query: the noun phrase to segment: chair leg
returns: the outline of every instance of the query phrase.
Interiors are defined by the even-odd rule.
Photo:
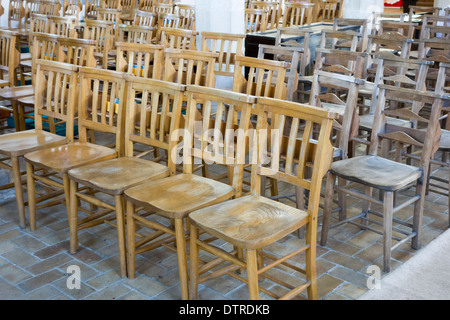
[[[78,183],[70,179],[70,195],[69,218],[70,240],[70,251],[73,255],[77,252],[78,248],[78,235],[77,231],[78,221],[78,210],[79,202],[77,198],[76,193],[78,190]]]
[[[26,224],[25,211],[25,207],[23,194],[22,177],[20,169],[20,162],[18,157],[11,157],[11,160],[13,175],[15,190],[19,216],[19,224],[21,228],[25,228]]]
[[[252,300],[259,300],[259,296],[258,275],[258,259],[257,250],[247,250],[246,253],[247,274],[248,278],[249,299]]]
[[[199,251],[197,243],[198,235],[198,229],[191,224],[190,231],[190,277],[189,292],[189,296],[190,300],[198,300],[198,288],[199,266]]]
[[[115,195],[116,220],[118,237],[119,253],[121,272],[121,277],[127,277],[126,256],[126,246],[125,233],[124,210],[124,199],[122,195]]]
[[[327,173],[326,185],[325,196],[323,212],[323,216],[321,236],[321,246],[325,246],[327,242],[330,220],[332,213],[332,207],[334,196],[334,188],[336,177],[333,173]]]
[[[383,222],[384,230],[383,234],[384,240],[383,239],[384,249],[383,247],[384,253],[384,272],[390,272],[391,265],[391,261],[392,235],[393,211],[394,200],[394,196],[393,192],[384,192],[383,213]]]
[[[30,163],[26,162],[27,180],[28,205],[29,211],[30,228],[32,231],[36,230],[36,205],[35,184],[34,176],[33,178],[34,172],[34,166]]]
[[[189,300],[188,276],[187,265],[186,240],[185,236],[186,237],[183,219],[175,219],[175,225],[176,239],[177,251],[179,270],[181,294],[183,300]]]
[[[63,181],[64,192],[65,198],[65,202],[68,218],[69,220],[70,218],[69,210],[70,206],[70,180],[67,173],[65,173],[62,175]]]
[[[135,208],[133,203],[126,201],[126,210],[127,232],[127,259],[128,271],[127,269],[129,279],[134,279],[135,275],[135,222],[133,216]]]
[[[420,195],[420,199],[414,204],[413,221],[413,230],[416,234],[416,235],[412,240],[412,245],[411,243],[412,248],[416,250],[420,249],[421,242],[420,244],[420,242],[422,226],[423,211],[425,199],[425,187],[423,183],[418,183],[416,190],[416,194]]]
[[[346,199],[347,197],[345,193],[338,191],[338,204],[340,209],[339,212],[339,221],[341,221],[345,220],[347,216],[347,212],[346,207],[347,209],[346,203]],[[339,187],[345,187],[347,183],[345,179],[341,178],[338,178],[338,183]]]

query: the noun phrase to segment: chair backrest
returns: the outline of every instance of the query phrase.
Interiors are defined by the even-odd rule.
[[[423,170],[423,176],[426,179],[429,168],[430,160],[438,149],[441,135],[440,118],[444,101],[449,101],[450,97],[446,94],[440,94],[386,85],[379,85],[379,97],[375,114],[369,151],[369,155],[377,155],[379,151],[379,147],[387,142],[391,141],[395,146],[396,153],[393,159],[397,161],[401,161],[404,155],[404,147],[407,145],[413,147],[415,151],[422,150],[418,158],[419,164],[415,165]],[[387,103],[393,101],[415,106],[413,109],[406,107],[398,110],[394,110],[387,112],[385,107]],[[409,121],[416,124],[411,127],[407,127],[393,124],[386,121],[387,116],[394,116],[405,121]],[[426,107],[430,109],[429,116],[424,117],[418,113]],[[387,155],[386,151],[381,154]]]
[[[180,23],[182,18],[178,15],[170,13],[159,13],[158,16],[157,26],[156,41],[158,44],[161,40],[161,33],[163,28],[179,28]]]
[[[140,26],[144,26],[155,27],[157,23],[158,17],[157,13],[147,11],[137,10],[134,12],[134,16],[133,25]]]
[[[385,20],[384,21],[380,21],[380,27],[379,25],[378,35],[401,36],[408,39],[413,39],[414,35],[415,29],[418,25],[417,23],[405,22],[401,22]]]
[[[60,1],[56,0],[41,0],[40,8],[41,12],[39,13],[52,16],[60,16],[61,14],[61,5]]]
[[[140,0],[139,3],[139,10],[146,11],[147,11],[151,12],[152,10],[153,4],[153,0]]]
[[[216,75],[233,77],[234,73],[235,56],[244,56],[244,46],[245,34],[231,34],[227,33],[205,32],[201,32],[201,50],[204,51],[215,52],[219,54],[216,65],[215,72]]]
[[[173,28],[161,28],[161,38],[160,43],[166,48],[180,49],[187,50],[196,50],[196,38],[199,33],[195,31],[187,29]]]
[[[257,161],[252,160],[251,187],[251,194],[261,195],[261,177],[264,176],[298,186],[309,191],[308,209],[309,221],[312,225],[312,232],[316,231],[322,181],[331,164],[333,153],[333,149],[330,139],[333,121],[337,119],[337,115],[315,107],[281,100],[266,98],[257,98],[257,116],[256,137],[252,140],[257,143],[257,148],[253,147],[252,157],[257,159]],[[317,139],[311,139],[312,133],[317,130]],[[312,167],[312,175],[307,174]],[[290,117],[292,121],[285,121]]]
[[[245,9],[245,15],[246,33],[249,33],[265,31],[267,30],[268,12],[263,9]]]
[[[296,93],[298,86],[300,73],[299,70],[301,59],[302,54],[303,56],[303,51],[301,48],[284,46],[279,46],[265,45],[259,44],[258,59],[271,59],[275,61],[284,61],[288,63],[288,67],[286,71],[286,78],[285,82],[287,86],[286,100],[290,101],[294,101],[294,94]],[[305,74],[301,73],[303,75]]]
[[[54,61],[59,61],[58,52],[58,41],[60,37],[56,35],[47,33],[37,33],[37,32],[33,34],[32,59],[31,69],[32,73],[32,82],[34,85],[36,78],[35,79],[36,71],[36,61],[39,59]]]
[[[420,34],[419,39],[423,40],[425,39],[429,40],[432,39],[450,39],[450,17],[438,16],[424,16],[422,22],[422,26]]]
[[[183,172],[188,173],[193,173],[193,165],[203,162],[229,166],[232,173],[231,185],[235,188],[237,198],[241,195],[246,152],[248,144],[247,139],[250,126],[250,119],[253,106],[256,101],[255,97],[226,90],[196,86],[187,86],[187,103],[185,133],[183,137]],[[202,117],[198,117],[198,104],[202,104]]]
[[[123,144],[124,140],[123,131],[126,101],[125,100],[126,74],[119,72],[94,68],[79,67],[80,95],[78,106],[79,114],[78,121],[80,142],[88,142],[88,131],[95,132],[109,133],[115,136],[115,142],[116,150],[120,156],[124,156],[124,149]]]
[[[288,28],[278,28],[275,43],[275,45],[292,46],[301,48],[303,52],[301,59],[299,72],[303,75],[306,75],[306,71],[308,67],[311,63],[312,58],[310,46],[310,42],[312,31],[308,30],[303,30],[292,28],[286,27]],[[290,37],[290,41],[283,38],[285,37]]]
[[[83,10],[83,5],[81,1],[82,0],[63,0],[62,12],[62,16],[76,16],[77,20],[79,20],[80,16],[80,14]]]
[[[173,14],[174,12],[174,6],[173,4],[165,3],[153,3],[151,8],[152,12],[154,12],[158,14],[163,13]]]
[[[285,80],[288,64],[287,62],[278,61],[274,61],[243,56],[236,56],[235,71],[233,81],[233,91],[244,93],[255,96],[270,97],[278,99],[286,99],[287,87]],[[248,68],[248,75],[244,76],[244,68]]]
[[[281,6],[280,2],[270,1],[251,1],[251,8],[257,9],[261,9],[267,12],[267,29],[269,30],[278,28],[281,18],[282,11],[281,10]]]
[[[118,38],[118,42],[142,43],[143,44],[147,43],[150,44],[153,38],[156,33],[156,28],[152,27],[132,25],[120,25],[119,28]]]
[[[111,49],[113,45],[113,38],[112,23],[110,22],[94,20],[86,19],[83,34],[84,39],[94,40],[95,44],[95,48],[94,53],[101,58],[101,64],[104,69],[106,69],[108,60],[108,54]]]
[[[117,50],[116,67],[116,71],[125,72],[129,74],[133,74],[134,76],[158,80],[162,78],[164,59],[164,48],[162,45],[142,44],[134,43],[118,42],[116,45]]]
[[[49,17],[50,23],[50,32],[54,34],[66,37],[77,37],[77,33],[76,32],[75,27],[77,23],[77,20],[75,16],[66,16],[62,17],[56,16],[51,16]]]
[[[65,37],[60,37],[58,40],[58,61],[60,61],[84,67],[88,67],[95,68],[97,65],[96,59],[94,53],[95,44],[93,40],[71,38]]]
[[[49,18],[49,16],[42,14],[31,14],[29,26],[29,31],[28,42],[30,46],[32,46],[33,38],[33,33],[35,32],[48,33],[51,31],[51,24]]]
[[[315,5],[314,3],[296,2],[285,2],[285,9],[284,14],[282,20],[282,27],[288,27],[292,26],[309,24],[313,21],[311,20],[312,16],[312,11]]]
[[[0,79],[4,79],[4,73],[8,74],[9,87],[17,86],[17,72],[16,68],[18,67],[20,62],[19,39],[19,34],[15,32],[7,30],[0,30]]]
[[[420,6],[414,5],[416,6],[409,6],[409,21],[413,21],[415,15],[420,14],[418,13],[424,14],[420,16],[424,17],[426,15],[433,15],[437,16],[439,15],[442,8],[438,7]]]
[[[145,156],[146,152],[135,155],[134,145],[136,144],[160,148],[167,151],[168,155],[168,166],[170,171],[170,175],[176,175],[176,162],[172,156],[172,150],[175,150],[178,143],[177,139],[172,139],[171,134],[180,128],[182,105],[185,86],[169,82],[157,80],[134,77],[127,77],[127,109],[125,129],[125,155],[129,157],[141,157]]]
[[[120,0],[121,4],[122,12],[126,13],[131,12],[136,8],[137,8],[137,1],[135,0]]]
[[[100,7],[103,8],[116,9],[121,10],[122,8],[122,1],[120,0],[101,0],[101,3]]]
[[[323,30],[322,35],[321,42],[319,47],[325,49],[340,49],[352,51],[356,52],[357,51],[362,52],[359,50],[365,46],[362,45],[362,40],[357,32],[350,30],[343,31],[327,30]]]
[[[181,17],[180,28],[192,30],[196,30],[195,5],[181,4],[177,4],[175,8],[175,13]]]
[[[199,85],[209,87],[215,87],[215,76],[214,72],[215,64],[218,54],[216,53],[191,50],[169,49],[165,49],[165,60],[163,80],[188,85]]]
[[[66,123],[66,136],[69,143],[74,142],[74,124],[77,113],[78,81],[78,66],[73,65],[60,62],[38,59],[36,62],[36,72],[34,113],[35,127],[36,130],[43,130],[43,117],[46,117],[63,121]]]
[[[342,15],[342,5],[341,0],[326,0],[321,2],[321,15],[320,20],[327,22],[335,21],[333,20],[336,18],[340,18]]]
[[[98,10],[97,9],[101,7],[101,0],[86,0],[85,11],[85,18],[88,19],[97,19],[98,14]]]
[[[373,12],[372,20],[371,33],[371,34],[376,35],[378,32],[380,24],[380,21],[385,20],[396,21],[401,22],[405,22],[408,15],[407,13],[386,12]]]
[[[96,11],[98,12],[97,18],[98,20],[112,22],[113,24],[113,31],[121,22],[120,18],[121,14],[121,10],[119,9],[105,8],[100,8]]]
[[[337,18],[334,20],[334,24],[333,29],[338,32],[340,28],[353,26],[354,27],[359,27],[359,30],[356,31],[359,37],[359,41],[357,49],[358,51],[362,52],[366,50],[367,42],[368,28],[369,20],[367,19],[357,19],[341,18]],[[345,44],[341,44],[342,47]]]
[[[393,52],[399,52],[402,58],[409,58],[411,52],[411,48],[413,40],[398,34],[392,34],[390,35],[386,34],[381,36],[377,35],[369,35],[368,38],[367,52],[370,54],[378,53],[381,51],[391,50]]]
[[[21,29],[23,26],[23,20],[25,16],[25,12],[24,1],[22,0],[11,0],[9,1],[8,12],[8,28],[17,28]]]
[[[40,7],[41,3],[39,0],[27,0],[25,3],[25,26],[29,25],[29,24],[31,20],[31,15],[33,14],[37,14],[41,13]]]

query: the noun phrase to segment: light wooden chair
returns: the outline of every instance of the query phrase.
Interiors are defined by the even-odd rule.
[[[393,36],[399,36],[408,39],[414,39],[414,34],[415,30],[418,25],[417,23],[405,22],[400,22],[385,20],[380,21],[379,29],[377,35],[382,36],[382,35]]]
[[[134,11],[134,19],[132,24],[138,26],[143,26],[156,27],[158,18],[157,14],[152,12],[139,10]]]
[[[282,19],[282,28],[293,26],[299,26],[313,23],[312,22],[312,12],[315,5],[314,3],[298,2],[285,2],[285,8],[284,13]]]
[[[268,12],[262,9],[245,9],[245,21],[246,33],[261,32],[266,30],[267,28]]]
[[[151,11],[158,14],[158,15],[163,13],[166,14],[174,14],[174,10],[175,8],[173,3],[157,3],[153,2],[151,9]]]
[[[82,0],[63,0],[62,11],[62,16],[75,16],[77,19],[77,21],[80,21],[80,14],[83,10],[83,5],[81,1]]]
[[[197,50],[196,43],[196,38],[199,33],[195,31],[187,29],[175,28],[161,28],[161,36],[160,43],[166,48],[178,49],[187,50]]]
[[[3,156],[0,163],[1,168],[13,171],[13,184],[2,186],[0,189],[15,188],[18,214],[20,227],[24,229],[26,225],[25,206],[23,191],[23,184],[22,177],[24,174],[20,167],[20,160],[26,154],[40,149],[54,147],[65,144],[68,140],[73,139],[73,127],[76,110],[74,102],[77,86],[77,66],[50,61],[47,61],[40,59],[35,62],[36,72],[36,77],[41,81],[36,81],[36,92],[38,98],[35,105],[35,129],[22,131],[15,133],[0,135],[0,152]],[[46,116],[66,121],[73,126],[67,126],[66,136],[57,135],[44,130],[42,118]],[[68,86],[54,86],[54,81],[45,81],[46,78],[51,77],[57,78],[55,74],[64,75],[65,82],[62,82]],[[63,102],[60,98],[63,90],[66,98]],[[54,104],[58,108],[53,108]]]
[[[218,89],[195,86],[187,86],[188,103],[187,108],[187,122],[183,136],[183,173],[167,178],[158,180],[153,183],[146,183],[125,191],[125,197],[127,201],[127,217],[129,277],[133,279],[135,271],[135,255],[151,249],[169,245],[175,241],[178,259],[181,293],[181,298],[185,300],[189,298],[188,289],[188,276],[185,221],[190,212],[221,202],[240,195],[240,185],[243,173],[243,162],[245,155],[245,133],[248,129],[251,109],[255,100],[250,96]],[[198,161],[211,161],[229,166],[233,170],[234,176],[233,186],[193,174],[193,165]],[[135,209],[143,207],[145,212],[154,212],[156,207],[157,215],[173,221],[172,226],[168,228],[152,219],[138,215]],[[229,134],[223,139],[213,131],[225,123],[228,130],[235,130],[235,123],[238,123],[238,144]],[[141,240],[136,242],[135,225],[157,230]],[[206,141],[211,138],[215,141],[211,146],[217,146],[218,142],[225,144],[223,148],[207,148]],[[197,104],[202,104],[203,116],[198,119]],[[226,104],[239,115],[232,112],[224,113]],[[212,105],[218,105],[215,113]],[[222,122],[222,116],[213,115],[224,115],[226,120]]]
[[[25,9],[24,5],[25,1],[21,0],[11,0],[10,2],[9,0],[8,11],[8,29],[12,29],[19,30],[25,27],[23,19],[24,19],[25,15]]]
[[[358,19],[338,18],[334,20],[333,29],[338,32],[342,27],[356,26],[360,28],[356,32],[359,37],[357,48],[358,51],[362,52],[366,51],[367,45],[367,37],[369,33],[368,27],[369,19]],[[352,43],[350,42],[345,42],[337,44],[337,48],[343,49],[351,47]]]
[[[119,40],[118,39],[118,32],[119,26],[121,22],[121,11],[120,9],[100,8],[99,7],[98,12],[97,20],[102,21],[108,22],[112,23],[112,32],[114,40],[115,41]]]
[[[103,8],[113,9],[122,10],[122,1],[120,0],[101,0],[100,3],[100,7]]]
[[[68,171],[83,166],[123,156],[123,125],[125,98],[125,74],[118,72],[93,68],[80,67],[79,71],[78,106],[78,141],[69,140],[67,144],[58,147],[44,149],[30,153],[25,156],[27,171],[28,201],[31,230],[36,230],[36,203],[44,200],[43,205],[50,206],[64,202],[69,216],[70,200],[69,202],[70,188]],[[115,140],[115,149],[105,146],[88,142],[89,131],[100,132],[112,135]],[[36,192],[36,183],[42,184],[54,190],[59,191],[63,198],[51,198],[47,195],[39,196]],[[35,174],[35,169],[44,169],[46,174]]]
[[[372,21],[371,34],[376,35],[378,32],[380,24],[380,21],[384,20],[388,20],[401,22],[405,22],[409,14],[405,13],[385,12],[373,12],[372,19]]]
[[[153,2],[153,0],[140,0],[139,3],[139,10],[144,11],[152,12]]]
[[[348,223],[354,224],[364,229],[373,231],[383,235],[383,266],[385,272],[390,272],[391,266],[391,251],[397,248],[407,241],[412,240],[412,248],[419,250],[426,188],[426,179],[429,168],[430,160],[438,148],[440,136],[439,119],[444,99],[449,100],[448,96],[381,84],[379,88],[379,97],[372,131],[370,148],[367,155],[334,162],[328,174],[323,215],[321,244],[326,245],[329,228]],[[362,213],[351,218],[345,219],[345,212],[341,212],[344,208],[338,207],[341,219],[337,224],[331,223],[331,212],[334,190],[344,196],[355,197],[362,200]],[[416,105],[414,109],[408,112],[396,112],[395,116],[415,123],[414,128],[407,128],[388,124],[384,115],[385,106],[387,101],[396,101]],[[414,151],[422,151],[419,157],[417,166],[411,166],[401,162],[404,154],[411,152],[403,148],[407,145],[414,145]],[[385,158],[378,153],[379,146],[390,141],[395,141],[396,151],[393,160]],[[394,194],[409,187],[415,188],[414,195],[401,203],[394,202]],[[411,204],[414,204],[412,221],[394,217],[395,213]],[[421,117],[418,112],[426,105],[431,105],[431,113],[428,119]],[[369,214],[382,218],[382,230],[380,231],[369,218]],[[353,183],[352,190],[345,184],[334,187],[336,177]],[[382,200],[373,196],[373,189],[378,189],[382,196]],[[420,130],[420,125],[426,126],[427,131]],[[356,184],[363,189],[355,191]],[[361,223],[356,222],[361,217]]]
[[[41,3],[40,0],[28,0],[24,3],[25,11],[24,22],[26,27],[24,28],[28,29],[31,21],[31,15],[34,14],[39,14],[42,12],[40,8]]]
[[[127,110],[124,136],[125,152],[123,157],[97,163],[73,169],[68,172],[70,180],[70,226],[71,252],[76,253],[78,246],[78,231],[107,222],[111,223],[115,220],[118,236],[121,277],[127,277],[125,222],[125,205],[124,192],[129,189],[145,183],[166,177],[175,173],[175,164],[170,161],[167,167],[150,159],[145,159],[146,152],[136,154],[135,145],[157,148],[163,148],[169,151],[177,145],[177,141],[171,139],[170,134],[178,129],[180,123],[184,86],[172,83],[148,79],[129,77],[127,81]],[[85,211],[79,205],[80,200],[86,202],[100,209],[96,211]],[[97,194],[92,195],[92,190],[100,194],[106,194],[114,198],[113,204],[104,202]],[[87,192],[78,191],[80,185],[88,187]],[[88,214],[79,215],[77,211],[83,211]],[[142,102],[137,104],[137,98]]]
[[[196,29],[195,5],[183,4],[180,3],[175,6],[175,13],[181,17],[180,28],[187,29],[195,31]]]
[[[253,9],[261,9],[267,12],[267,27],[266,25],[267,30],[276,29],[280,26],[281,19],[282,15],[281,6],[280,2],[270,1],[251,1],[250,6]]]
[[[93,20],[97,19],[98,13],[97,9],[101,7],[101,0],[87,0],[85,6],[85,19]]]
[[[51,16],[49,17],[50,25],[50,33],[62,36],[67,37],[77,38],[77,33],[75,29],[76,24],[77,25],[78,21],[77,21],[75,16],[66,16],[62,17],[56,16]]]
[[[94,53],[95,44],[93,40],[82,39],[78,39],[65,37],[60,37],[58,40],[58,60],[63,62],[73,64],[78,66],[95,68],[97,66],[97,62]]]
[[[138,8],[136,0],[121,0],[121,5],[120,3],[122,10],[122,14],[125,15],[129,14],[133,14],[134,10]]]
[[[163,80],[186,85],[195,85],[215,88],[215,72],[214,74],[215,63],[218,56],[217,53],[192,50],[166,49],[164,54],[165,59]]]
[[[233,77],[235,60],[236,56],[244,56],[244,46],[245,34],[231,34],[227,33],[205,32],[201,32],[201,51],[215,52],[219,55],[216,62],[215,75],[222,76]]]
[[[119,42],[117,45],[117,52],[116,71],[125,72],[129,74],[133,74],[134,76],[158,80],[162,78],[164,59],[164,47],[161,45],[144,44]]]
[[[156,43],[159,43],[161,40],[161,36],[162,28],[179,28],[181,20],[181,18],[179,15],[168,13],[159,13],[158,16],[157,26]]]
[[[143,44],[151,44],[153,38],[156,33],[156,28],[152,27],[141,26],[135,25],[119,25],[119,31],[118,42],[140,43]]]
[[[90,20],[86,19],[84,28],[83,33],[83,39],[94,40],[96,46],[94,52],[95,55],[98,60],[98,65],[100,65],[103,69],[107,69],[108,61],[108,55],[113,46],[114,37],[112,27],[112,23],[110,22],[94,20]]]
[[[190,299],[197,299],[198,283],[227,274],[248,284],[249,299],[258,300],[260,291],[274,299],[292,299],[307,289],[308,299],[318,299],[316,260],[316,232],[322,179],[329,167],[333,151],[329,139],[334,115],[316,108],[282,100],[263,98],[257,98],[257,105],[254,112],[257,116],[257,125],[253,140],[257,146],[253,147],[251,193],[245,196],[227,201],[193,212],[189,215],[190,228]],[[300,210],[285,204],[265,198],[260,192],[262,176],[271,176],[290,184],[306,187],[310,192],[310,201],[307,210]],[[307,227],[306,245],[284,255],[281,257],[263,250],[301,227]],[[274,266],[286,271],[291,269],[306,275],[306,282],[288,283],[277,277]],[[268,290],[257,283],[261,277],[287,288],[280,293]],[[300,268],[287,260],[301,253],[306,253],[305,269]],[[199,249],[219,258],[199,265]],[[286,117],[293,117],[293,122],[287,136],[283,135]],[[313,127],[320,127],[319,139],[313,142],[310,138]],[[313,174],[311,180],[304,177],[307,165],[312,165]],[[218,246],[213,237],[220,239],[219,244],[225,242],[233,246],[234,250],[226,250],[225,246]],[[283,148],[289,149],[284,166],[280,163],[283,157],[280,153]],[[218,264],[225,261],[229,264],[219,269]],[[299,131],[301,122],[306,124],[303,132]],[[246,276],[235,272],[236,270],[246,271]],[[267,136],[272,136],[269,150]],[[271,155],[269,162],[266,158],[269,151]],[[293,168],[297,162],[298,166],[296,173]],[[199,239],[199,232],[206,234]],[[211,272],[207,272],[213,267],[217,268]],[[275,272],[266,272],[271,269]]]
[[[51,16],[60,16],[61,14],[61,2],[57,0],[41,0],[41,4],[40,6],[41,12],[39,13]]]
[[[334,21],[335,18],[341,18],[342,16],[343,10],[341,0],[325,0],[320,3],[321,8],[321,12],[319,20],[326,22],[330,22]]]

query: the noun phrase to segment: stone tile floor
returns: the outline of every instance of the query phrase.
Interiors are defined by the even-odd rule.
[[[22,299],[27,300],[41,299],[62,300],[80,299],[93,300],[137,300],[141,299],[164,300],[180,299],[176,254],[163,247],[140,255],[136,262],[137,273],[135,279],[121,278],[120,273],[116,233],[114,228],[105,224],[79,232],[80,250],[75,254],[69,254],[69,234],[65,205],[60,205],[40,210],[37,215],[38,229],[32,233],[29,228],[21,229],[18,225],[14,190],[0,191],[0,300]],[[328,243],[325,247],[318,246],[317,253],[318,285],[320,300],[355,300],[367,291],[368,267],[375,265],[382,266],[382,238],[379,234],[347,224],[331,230]],[[424,213],[422,243],[424,248],[448,227],[448,198],[430,193],[426,199]],[[232,300],[249,299],[246,285],[229,276],[200,284],[199,299]],[[267,249],[275,253],[282,253],[297,246],[304,241],[295,235],[290,235]],[[400,248],[393,252],[392,265],[393,270],[418,252],[411,249],[409,243],[405,243]],[[67,282],[72,272],[69,267],[74,265],[79,267],[81,272],[81,289],[68,289]],[[297,283],[304,275],[283,270],[275,272],[287,282]],[[400,219],[409,220],[412,213],[411,205],[397,214]],[[0,169],[0,184],[4,184],[10,177],[6,171]],[[357,203],[349,201],[349,215],[358,213]],[[271,288],[277,285],[267,280],[263,280],[260,285]],[[300,255],[293,261],[302,266],[304,257]],[[280,193],[290,191],[283,186],[280,186]],[[440,175],[445,178],[449,174],[443,169]],[[398,195],[399,199],[404,198],[408,192]]]

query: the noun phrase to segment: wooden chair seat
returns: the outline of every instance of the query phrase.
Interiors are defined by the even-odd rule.
[[[360,119],[359,126],[361,129],[371,131],[373,126],[374,120],[374,115],[372,114],[365,114],[360,116],[359,121]],[[386,120],[388,124],[397,126],[406,127],[411,127],[411,123],[412,122],[401,119],[399,119],[391,117],[386,117]]]
[[[95,162],[108,160],[117,157],[117,153],[116,150],[106,147],[89,143],[75,143],[73,144],[69,144],[58,147],[50,148],[30,153],[25,156],[25,159],[32,164],[60,173],[66,173],[71,169],[72,169]]]
[[[125,198],[134,200],[132,201],[147,208],[155,209],[161,214],[167,217],[179,219],[184,217],[190,212],[218,203],[231,198],[235,192],[231,186],[221,182],[191,174],[181,174],[175,176],[143,184],[125,191]]]
[[[17,101],[22,104],[30,105],[34,104],[35,100],[35,96],[33,94],[32,96],[28,96],[18,99]]]
[[[163,178],[169,176],[169,168],[156,162],[135,158],[127,157],[123,157],[97,163],[70,170],[68,173],[70,178],[77,182],[105,193],[113,195],[122,195],[126,189],[133,187],[143,182]]]
[[[450,149],[450,131],[442,129],[441,132],[441,137],[439,145],[439,150],[442,151],[447,151],[447,153]],[[426,130],[425,128],[424,131]]]
[[[345,179],[356,182],[383,190],[394,191],[398,190],[416,181],[422,176],[423,172],[421,169],[393,161],[379,156],[370,155],[368,156],[364,156],[346,159],[341,161],[334,162],[331,167],[330,172]]]
[[[5,80],[0,80],[0,87],[9,86],[9,81]]]
[[[28,85],[24,86],[21,86],[9,88],[4,88],[0,90],[0,96],[1,98],[10,100],[13,99],[13,100],[24,97],[34,95],[34,89],[32,85]]]
[[[304,211],[282,203],[260,196],[254,195],[251,195],[228,201],[206,208],[194,212],[189,215],[190,221],[195,225],[210,234],[241,248],[248,249],[257,249],[268,245],[284,237],[303,226],[307,223],[308,214]]]
[[[345,112],[346,108],[346,106],[344,105],[329,103],[322,102],[322,108],[326,109],[327,111],[335,113],[341,115],[339,116],[343,116]]]
[[[20,65],[24,67],[28,67],[31,68],[32,66],[32,59],[28,59],[28,60],[21,61],[20,64]]]
[[[66,137],[61,136],[41,130],[34,130],[29,130],[23,131],[7,134],[0,135],[0,153],[10,156],[17,157],[21,156],[29,152],[32,152],[45,147],[46,148],[55,147],[66,143]]]

